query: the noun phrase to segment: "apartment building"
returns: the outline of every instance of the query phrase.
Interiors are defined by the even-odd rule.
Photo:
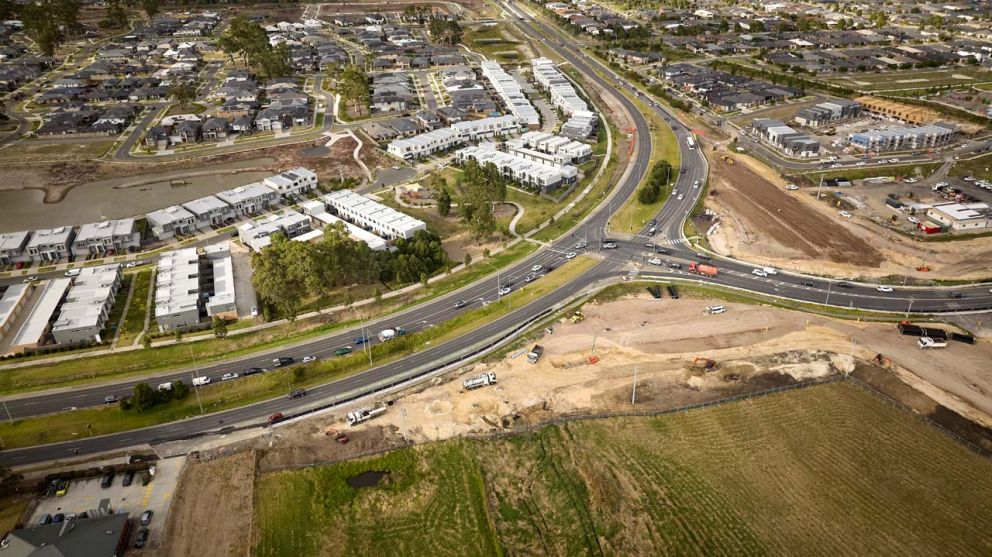
[[[129,250],[137,249],[140,245],[140,233],[137,229],[133,218],[120,219],[82,225],[79,229],[72,244],[72,253],[77,257],[83,257],[91,255],[98,256],[125,253]]]
[[[14,354],[32,350],[48,342],[51,325],[51,318],[60,305],[72,283],[70,278],[57,278],[41,282],[36,288],[41,291],[37,295],[37,301],[13,337],[8,348],[8,353]]]
[[[304,214],[310,217],[312,226],[315,228],[314,232],[320,232],[323,236],[323,230],[330,226],[338,226],[339,222],[351,239],[366,243],[370,249],[377,251],[386,249],[388,245],[386,240],[360,227],[338,218],[327,211],[327,207],[323,200],[310,200],[301,205]]]
[[[100,266],[83,268],[75,278],[59,310],[59,314],[52,326],[51,333],[57,344],[70,346],[86,342],[102,342],[101,334],[113,308],[122,279],[122,269],[120,263]]]
[[[772,146],[776,147],[791,157],[804,158],[817,156],[820,149],[820,144],[809,136],[796,130],[777,119],[759,118],[752,122],[752,131]]]
[[[267,210],[279,201],[279,193],[260,182],[256,182],[217,193],[216,197],[231,207],[236,215],[246,216],[255,214]]]
[[[387,152],[399,158],[410,160],[428,156],[467,142],[506,136],[520,132],[520,123],[516,116],[510,115],[504,116],[465,121],[453,123],[449,128],[442,128],[407,138],[394,140],[387,147]]]
[[[517,117],[520,122],[533,129],[540,128],[540,115],[527,98],[519,81],[507,72],[496,61],[483,61],[480,65],[483,77],[487,79],[493,90],[501,100],[508,112]]]
[[[30,260],[30,256],[26,253],[26,249],[31,233],[27,231],[0,233],[0,265],[14,265],[20,262],[25,262]]]
[[[505,141],[508,148],[526,147],[544,153],[558,155],[568,164],[580,164],[591,159],[592,155],[592,149],[589,145],[570,138],[539,131],[529,131],[516,138]]]
[[[532,61],[532,69],[535,81],[540,87],[548,92],[551,98],[552,105],[562,110],[567,116],[579,111],[589,111],[587,103],[579,97],[572,84],[559,70],[553,61],[545,58],[537,58]]]
[[[381,237],[389,239],[402,238],[406,239],[410,238],[419,230],[426,230],[425,223],[349,190],[339,190],[323,196],[323,199],[329,209],[334,211],[341,218],[372,232]]]
[[[318,183],[317,176],[313,171],[302,167],[298,167],[288,171],[263,179],[264,184],[274,190],[283,198],[291,196],[300,196],[317,188]]]
[[[145,214],[152,236],[159,240],[167,240],[179,235],[189,235],[196,231],[197,218],[193,213],[181,206],[176,205]]]
[[[547,163],[538,157],[539,151],[527,150],[532,157],[526,158],[518,152],[504,152],[496,150],[493,145],[468,147],[460,150],[455,154],[460,164],[470,160],[475,160],[481,165],[492,164],[500,171],[502,175],[524,185],[538,190],[542,193],[550,193],[562,185],[573,183],[577,178],[577,169],[570,165],[555,166]]]
[[[293,210],[287,209],[280,213],[271,215],[260,221],[253,221],[242,224],[238,228],[239,238],[242,244],[256,252],[260,251],[272,243],[271,236],[276,233],[281,233],[288,239],[293,239],[311,230],[310,219],[306,216]]]
[[[155,318],[160,331],[166,331],[198,324],[200,320],[200,263],[196,248],[186,248],[162,254],[157,265],[155,302]]]
[[[234,219],[236,215],[232,207],[217,197],[212,195],[196,199],[182,204],[182,207],[189,211],[194,217],[194,225],[197,230],[207,229],[216,226],[220,226],[224,224],[228,221]]]
[[[236,303],[236,298],[233,261],[230,252],[230,242],[210,245],[203,249],[205,258],[212,268],[213,292],[206,300],[205,307],[208,317],[217,317],[227,320],[234,320],[238,318]]]
[[[806,127],[817,128],[829,123],[860,117],[862,112],[862,107],[860,103],[845,99],[838,99],[817,104],[799,111],[794,118],[795,122]]]
[[[67,257],[71,253],[70,247],[75,234],[72,227],[59,226],[55,228],[38,230],[34,232],[26,247],[27,253],[34,262],[57,262]]]
[[[957,135],[957,129],[955,125],[942,122],[916,127],[900,127],[849,134],[849,144],[856,148],[867,151],[880,152],[903,151],[934,148],[952,143]]]

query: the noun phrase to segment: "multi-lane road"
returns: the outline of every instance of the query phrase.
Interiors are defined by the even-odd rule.
[[[240,373],[251,367],[271,368],[276,357],[312,355],[323,358],[332,357],[337,349],[353,345],[356,337],[368,336],[373,343],[378,330],[399,326],[413,332],[434,325],[484,303],[508,303],[498,295],[499,282],[513,282],[513,290],[528,289],[523,279],[535,264],[547,268],[559,267],[580,238],[588,238],[590,248],[601,261],[580,277],[542,297],[531,301],[470,333],[402,359],[309,390],[308,396],[292,400],[282,397],[239,408],[139,430],[0,452],[0,464],[20,465],[217,432],[236,424],[261,423],[274,411],[289,415],[371,394],[458,361],[544,315],[595,284],[636,268],[641,277],[664,279],[690,279],[793,300],[869,310],[924,313],[955,311],[982,311],[992,309],[992,295],[987,284],[950,289],[930,288],[895,288],[893,292],[879,292],[874,286],[784,273],[763,277],[752,274],[754,266],[720,257],[711,262],[721,270],[714,278],[687,274],[688,263],[701,258],[685,245],[681,227],[705,188],[693,186],[695,182],[706,183],[707,163],[698,149],[689,148],[684,139],[689,130],[665,108],[645,98],[645,104],[668,121],[679,138],[683,172],[678,175],[675,188],[683,195],[670,197],[657,216],[657,234],[649,238],[646,225],[631,239],[617,241],[618,249],[602,250],[600,241],[609,236],[611,209],[630,197],[647,172],[652,150],[650,128],[639,106],[616,88],[635,89],[575,47],[570,38],[517,8],[504,4],[520,31],[546,45],[607,94],[629,115],[635,126],[635,150],[619,183],[602,203],[569,233],[495,276],[483,279],[458,291],[348,331],[339,332],[260,355],[247,356],[199,367],[197,371],[179,370],[140,380],[155,384],[176,380],[189,380],[191,373],[218,381],[225,373]],[[6,399],[7,407],[15,418],[36,416],[68,409],[102,404],[106,397],[127,395],[137,380],[127,380],[110,384],[55,390]],[[651,258],[646,242],[656,242],[670,252],[659,256],[667,263],[661,266],[644,263]],[[682,262],[682,269],[669,268],[669,262]],[[469,302],[466,307],[454,307],[458,300]]]

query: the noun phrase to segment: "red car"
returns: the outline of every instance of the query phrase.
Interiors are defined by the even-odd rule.
[[[277,412],[268,417],[268,425],[272,425],[281,421],[284,419],[284,414]]]

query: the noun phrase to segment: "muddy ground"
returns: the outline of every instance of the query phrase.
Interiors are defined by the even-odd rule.
[[[905,276],[924,281],[938,279],[973,280],[987,279],[992,265],[992,237],[962,241],[922,243],[897,235],[864,218],[844,219],[838,215],[837,209],[817,200],[809,190],[785,191],[786,181],[766,167],[746,156],[730,154],[735,163],[732,167],[721,159],[726,153],[721,151],[711,158],[711,186],[716,188],[716,195],[708,198],[706,205],[720,215],[721,225],[709,239],[711,245],[717,252],[755,262],[813,274],[870,278]],[[925,264],[931,270],[924,272],[915,270]]]

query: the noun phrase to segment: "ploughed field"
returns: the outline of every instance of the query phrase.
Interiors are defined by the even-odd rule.
[[[668,555],[992,555],[992,462],[966,449],[913,416],[848,383],[833,383],[703,410],[649,418],[623,418],[578,422],[495,440],[455,440],[403,449],[365,459],[312,468],[263,474],[255,479],[254,554],[261,557],[328,555]]]

